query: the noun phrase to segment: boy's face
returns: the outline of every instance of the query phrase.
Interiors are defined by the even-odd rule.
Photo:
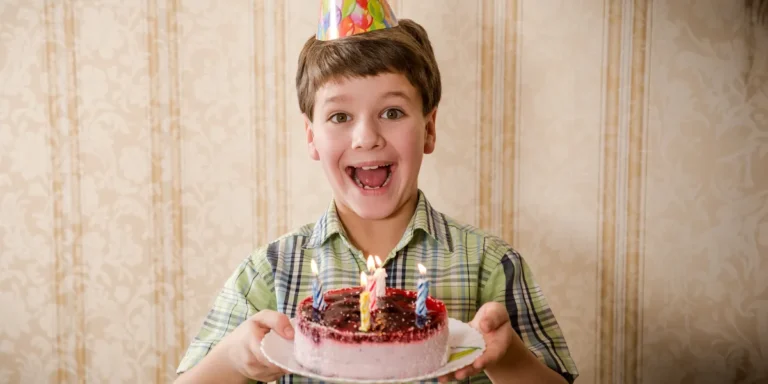
[[[433,152],[435,144],[435,124],[436,110],[424,117],[420,94],[402,74],[381,74],[373,77],[343,79],[328,82],[315,94],[314,122],[310,122],[305,115],[305,126],[310,157],[320,162],[333,190],[336,202],[364,219],[383,219],[391,216],[416,195],[418,178],[423,155]]]

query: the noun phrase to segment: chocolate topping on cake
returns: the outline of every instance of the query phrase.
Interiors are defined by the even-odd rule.
[[[355,342],[365,341],[382,342],[408,341],[422,339],[446,324],[446,311],[443,304],[431,298],[427,299],[428,315],[417,324],[417,316],[415,312],[416,292],[391,288],[387,288],[387,296],[379,297],[377,308],[371,314],[371,329],[367,332],[359,332],[360,321],[359,296],[363,287],[354,287],[329,292],[324,296],[327,307],[324,311],[317,311],[312,306],[311,297],[304,300],[300,305],[299,313],[301,330],[310,332],[314,340],[319,341],[321,331],[327,337],[340,341]]]

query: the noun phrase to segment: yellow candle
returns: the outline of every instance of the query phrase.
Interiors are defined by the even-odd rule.
[[[361,284],[363,288],[360,295],[360,318],[361,322],[359,330],[365,332],[367,332],[370,328],[370,307],[369,309],[370,292],[365,288],[367,284],[367,280],[364,272],[361,272]]]

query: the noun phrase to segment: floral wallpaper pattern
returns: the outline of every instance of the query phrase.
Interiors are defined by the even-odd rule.
[[[422,23],[430,34],[443,74],[444,96],[438,116],[437,151],[426,158],[419,183],[437,209],[506,238],[530,263],[561,324],[581,374],[580,383],[757,383],[768,378],[768,211],[768,26],[758,24],[743,2],[715,0],[555,0],[544,2],[529,0],[391,0],[395,15]],[[0,383],[171,382],[180,357],[226,277],[252,248],[320,216],[331,196],[322,175],[308,157],[293,84],[296,59],[304,41],[316,31],[317,2],[279,1],[150,0],[145,2],[64,0],[7,0],[0,3]]]

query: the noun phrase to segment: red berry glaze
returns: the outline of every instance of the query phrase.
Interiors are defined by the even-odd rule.
[[[353,287],[327,291],[324,297],[328,307],[323,311],[316,311],[312,306],[312,296],[306,298],[299,304],[298,327],[303,334],[307,335],[316,343],[326,339],[349,343],[371,342],[376,343],[407,343],[426,339],[448,325],[446,308],[442,302],[431,297],[427,297],[427,307],[428,313],[422,327],[417,327],[417,317],[415,313],[416,292],[387,287],[387,296],[378,298],[379,307],[371,313],[371,326],[368,332],[359,331],[360,322],[359,299],[362,287]]]

